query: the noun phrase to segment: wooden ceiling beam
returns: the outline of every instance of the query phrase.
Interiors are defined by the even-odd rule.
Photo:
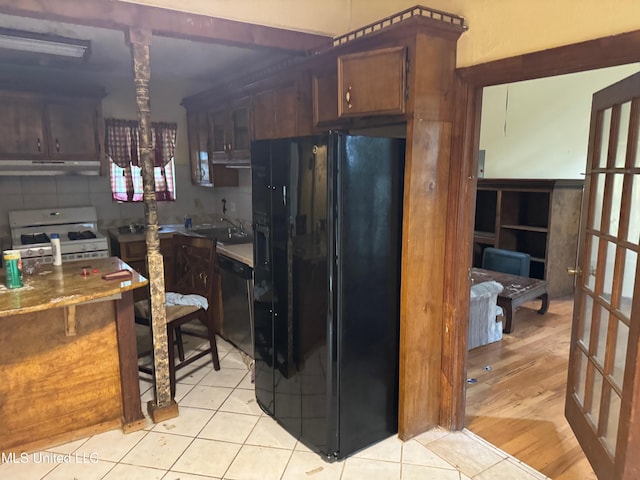
[[[487,86],[535,79],[558,75],[575,73],[593,69],[610,67],[640,61],[640,29],[624,33],[553,48],[488,62],[458,69],[457,74],[466,81],[476,86]]]
[[[126,31],[130,28],[150,30],[156,35],[238,46],[261,47],[303,52],[324,48],[331,43],[331,37],[322,35],[301,32],[225,19],[114,0],[19,0],[0,0],[0,13],[96,27],[115,29]]]

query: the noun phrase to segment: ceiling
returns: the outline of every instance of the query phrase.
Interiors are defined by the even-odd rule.
[[[87,62],[72,61],[51,56],[18,53],[0,50],[0,81],[38,80],[50,83],[78,84],[103,87],[114,81],[133,77],[132,59],[129,47],[125,43],[124,31],[0,14],[0,28],[4,28],[55,35],[91,41],[91,54]],[[188,83],[187,94],[192,94],[207,88],[222,80],[228,79],[279,61],[293,54],[286,51],[261,47],[245,47],[164,37],[154,35],[150,48],[150,64],[151,78],[179,79]]]

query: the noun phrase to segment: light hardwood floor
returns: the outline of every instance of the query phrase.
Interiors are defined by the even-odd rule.
[[[476,378],[477,383],[467,384],[466,407],[466,428],[553,479],[562,480],[588,480],[596,478],[564,416],[564,404],[573,304],[573,297],[551,300],[549,311],[544,315],[538,315],[535,310],[539,307],[539,302],[532,302],[521,307],[514,316],[514,333],[504,335],[501,341],[469,351],[467,378]]]

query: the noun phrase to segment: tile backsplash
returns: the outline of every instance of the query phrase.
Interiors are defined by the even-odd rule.
[[[92,205],[96,207],[100,231],[104,232],[109,228],[132,223],[144,223],[144,211],[142,203],[118,203],[111,199],[109,176],[0,176],[0,247],[7,249],[11,246],[8,212],[14,210],[81,206]],[[249,225],[251,220],[251,179],[250,170],[240,171],[240,186],[214,189],[191,185],[188,165],[176,165],[176,202],[158,202],[159,223],[164,224],[182,223],[186,214],[192,217],[194,224],[214,221],[222,212],[222,198],[227,200],[227,216],[241,220],[245,225]]]

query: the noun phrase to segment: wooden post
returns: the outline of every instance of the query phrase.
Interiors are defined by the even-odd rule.
[[[129,29],[127,39],[132,52],[139,128],[139,141],[140,159],[142,168],[144,209],[146,222],[146,232],[147,262],[151,299],[151,322],[153,346],[154,376],[154,401],[148,401],[148,412],[155,423],[178,415],[178,405],[171,397],[168,361],[168,347],[166,323],[164,273],[163,257],[161,253],[158,232],[158,221],[154,174],[153,149],[151,133],[149,88],[150,72],[150,47],[152,34],[150,30]]]
[[[451,213],[448,203],[452,196],[450,176],[460,174],[450,166],[453,127],[453,82],[455,67],[455,44],[457,37],[438,37],[421,32],[416,35],[415,45],[410,45],[413,61],[408,85],[413,101],[407,121],[407,135],[404,192],[400,332],[398,437],[405,441],[440,424],[442,413],[458,407],[447,405],[451,400],[449,378],[443,379],[443,360],[450,358],[449,343],[442,344],[447,331],[452,291],[446,286],[447,268],[451,261],[445,255],[460,255],[445,243],[452,236],[450,230],[454,225],[447,215]],[[445,419],[447,425],[452,422]]]
[[[467,154],[473,156],[479,146],[473,140],[479,138],[480,109],[474,107],[481,104],[481,97],[476,95],[476,91],[456,76],[454,82],[455,114],[450,168],[455,174],[449,175],[449,188],[447,206],[447,227],[444,262],[445,267],[444,288],[444,320],[442,358],[440,426],[450,430],[460,430],[464,428],[465,412],[467,341],[469,317],[469,266],[471,265],[475,191],[477,170],[477,159],[472,164],[466,161]]]

